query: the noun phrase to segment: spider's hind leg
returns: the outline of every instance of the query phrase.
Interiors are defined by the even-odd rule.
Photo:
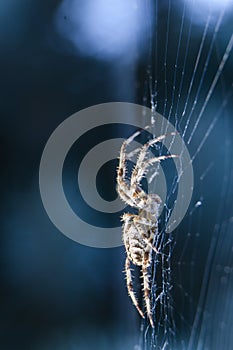
[[[149,254],[149,252],[146,252],[144,256],[142,267],[143,282],[144,288],[144,295],[146,307],[147,314],[152,328],[154,328],[154,325],[152,312],[151,308],[150,291],[150,285],[147,268],[150,263],[151,257]]]
[[[130,296],[133,303],[137,309],[140,315],[144,318],[144,315],[140,307],[139,306],[138,302],[134,293],[133,287],[132,276],[130,266],[130,261],[128,257],[127,256],[125,263],[125,268],[127,284],[127,287],[129,295]]]

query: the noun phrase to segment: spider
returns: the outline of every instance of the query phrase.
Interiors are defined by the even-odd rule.
[[[142,132],[138,130],[130,137],[124,141],[121,147],[119,161],[119,165],[117,171],[117,191],[122,200],[128,205],[139,210],[137,214],[124,213],[122,217],[123,225],[123,240],[126,250],[126,254],[125,269],[128,293],[140,315],[144,318],[144,313],[140,307],[134,292],[131,270],[131,263],[141,267],[141,271],[143,280],[143,294],[146,307],[146,311],[150,324],[154,329],[154,324],[152,314],[150,296],[150,278],[148,270],[152,260],[152,250],[157,254],[160,253],[154,245],[154,238],[158,233],[158,210],[162,202],[160,198],[157,194],[147,194],[142,188],[140,182],[147,173],[150,166],[165,159],[178,157],[175,155],[166,155],[150,158],[149,159],[147,153],[150,147],[163,140],[167,135],[163,135],[150,140],[142,146],[130,153],[126,154],[126,147]],[[131,175],[131,179],[127,179],[127,169],[126,162],[132,155],[138,153],[136,164]],[[176,135],[175,132],[168,135]]]

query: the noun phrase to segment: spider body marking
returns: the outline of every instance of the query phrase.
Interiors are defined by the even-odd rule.
[[[123,225],[123,242],[125,246],[127,256],[125,263],[125,269],[128,293],[132,300],[140,315],[144,318],[144,314],[138,303],[133,286],[131,270],[131,263],[141,267],[143,282],[143,293],[146,306],[146,312],[152,327],[154,328],[154,324],[152,314],[150,296],[150,277],[148,273],[148,269],[152,260],[152,251],[159,253],[157,249],[154,245],[154,238],[158,233],[158,213],[161,200],[159,196],[155,194],[147,194],[142,188],[140,184],[143,177],[148,172],[149,166],[168,158],[174,158],[178,156],[170,155],[148,158],[148,149],[168,136],[164,135],[150,140],[141,147],[130,153],[126,153],[127,146],[142,132],[137,130],[133,135],[124,141],[121,147],[119,161],[119,166],[117,172],[117,191],[122,200],[128,205],[139,210],[137,214],[124,213],[122,217]],[[136,164],[131,175],[131,179],[127,180],[127,170],[126,161],[134,153],[138,153]],[[175,132],[169,135],[175,135]]]

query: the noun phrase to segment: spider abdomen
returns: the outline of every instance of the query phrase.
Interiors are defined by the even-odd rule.
[[[129,258],[135,265],[142,266],[145,253],[146,250],[149,250],[146,244],[142,238],[139,235],[135,228],[135,227],[132,226],[130,230],[125,237],[124,236],[125,240],[126,251]]]

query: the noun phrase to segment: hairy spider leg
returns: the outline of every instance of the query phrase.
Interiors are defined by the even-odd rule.
[[[148,196],[139,185],[135,184],[134,188],[133,189],[133,194],[132,192],[129,187],[129,186],[126,181],[126,156],[125,151],[126,143],[129,142],[129,139],[127,140],[126,140],[122,146],[119,165],[117,173],[117,182],[118,184],[117,189],[120,196],[128,205],[141,209],[143,209],[144,208],[148,198]],[[132,139],[132,138],[139,134],[139,131],[136,135],[136,132],[130,139]]]
[[[138,182],[139,184],[143,176],[147,173],[149,166],[157,162],[171,158],[176,158],[179,156],[177,155],[163,155],[165,156],[154,157],[143,162],[141,162],[141,166],[139,167],[137,163],[135,167],[131,178],[131,184],[132,188],[136,186],[138,186]]]
[[[130,193],[129,188],[126,181],[126,174],[127,170],[126,163],[127,159],[126,158],[126,148],[129,143],[141,133],[142,132],[138,130],[130,137],[124,141],[121,147],[119,161],[119,165],[117,171],[117,175],[118,191],[121,197],[127,204],[131,206],[135,206],[135,204],[132,200],[129,194]]]
[[[134,192],[132,196],[127,185],[125,187],[125,184],[120,182],[118,185],[117,190],[122,200],[129,205],[138,209],[144,209],[147,204],[148,196],[142,189],[138,186]]]
[[[154,324],[152,316],[151,306],[150,301],[150,284],[149,280],[147,267],[150,265],[151,259],[151,255],[147,251],[144,255],[142,267],[143,282],[144,288],[144,295],[146,306],[147,314],[152,328],[154,328]]]
[[[155,140],[156,140],[158,141],[151,143],[153,144],[149,146],[149,147],[153,145],[155,143],[159,142],[166,137],[169,136],[177,134],[177,132],[171,132],[173,133],[169,133],[162,135],[155,139],[149,140],[148,142]],[[135,154],[139,153],[142,149],[142,147],[139,147],[134,150],[128,153],[127,156],[128,159],[132,158]],[[146,129],[150,128],[148,127],[148,126],[144,128]]]
[[[126,154],[126,148],[139,134],[140,136],[141,131],[138,130],[130,137],[124,141],[121,147],[119,161],[119,165],[117,173],[118,177],[120,180],[125,182],[126,172],[126,159],[127,161]]]
[[[141,174],[139,175],[140,179],[142,177],[144,173],[142,167],[142,166],[145,161],[146,154],[149,148],[155,144],[161,141],[165,138],[170,135],[174,135],[178,134],[175,132],[171,132],[173,133],[162,135],[154,139],[150,140],[144,145],[142,146],[137,160],[136,165],[132,173],[131,180],[131,188],[140,182],[134,182],[137,181],[137,174]]]
[[[128,195],[129,191],[129,190],[126,184],[124,183],[122,183],[118,184],[117,190],[122,200],[127,204],[133,207],[135,207],[136,206],[134,202],[131,198],[129,194]]]
[[[146,129],[150,128],[147,126],[143,129],[137,130],[136,132],[132,134],[129,138],[124,141],[121,147],[120,154],[118,172],[117,171],[118,178],[125,182],[126,172],[126,160],[127,160],[126,156],[128,156],[126,152],[126,149],[129,144]]]
[[[129,188],[126,181],[126,159],[127,161],[126,154],[126,149],[127,145],[131,143],[137,136],[139,136],[143,129],[135,132],[133,135],[123,142],[121,149],[120,156],[119,166],[118,168],[117,175],[118,191],[122,199],[129,205],[138,208],[142,209],[145,205],[145,201],[147,200],[147,195],[134,181],[135,185],[131,192]],[[160,141],[164,138],[168,135],[163,135],[155,139],[149,141],[145,146],[148,148],[155,143]],[[131,178],[131,184],[133,179],[133,174]],[[133,190],[133,198],[131,195]],[[169,135],[175,134],[174,132]],[[142,150],[139,155],[140,156]],[[142,175],[143,177],[143,172]]]
[[[127,282],[127,287],[129,295],[130,296],[133,303],[137,309],[140,315],[144,318],[144,315],[140,307],[139,306],[138,302],[134,293],[133,287],[132,276],[130,266],[130,260],[127,256],[126,258],[125,265],[126,278]]]

